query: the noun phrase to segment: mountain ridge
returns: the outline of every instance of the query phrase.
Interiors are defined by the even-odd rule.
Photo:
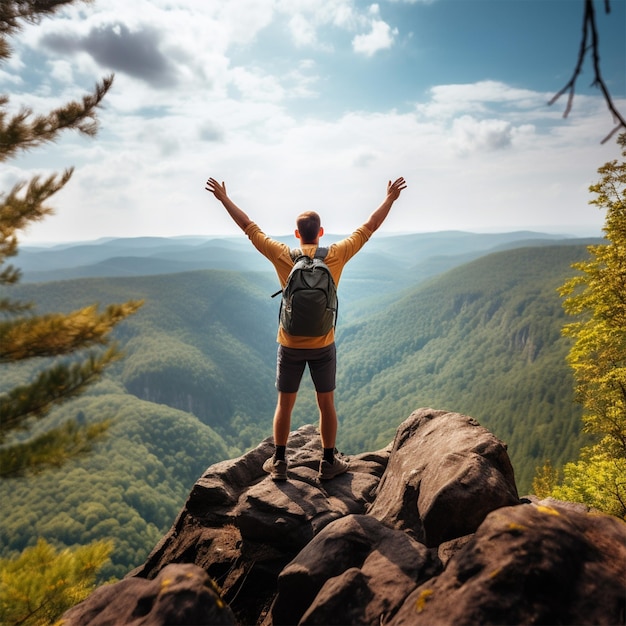
[[[50,280],[101,275],[103,268],[109,267],[110,275],[138,275],[147,268],[145,264],[134,270],[130,259],[151,258],[162,267],[165,273],[172,273],[184,269],[179,263],[188,263],[187,269],[219,269],[256,270],[263,267],[258,254],[244,236],[205,238],[198,237],[180,238],[154,237],[107,238],[90,242],[64,243],[51,246],[21,246],[13,264],[22,270],[24,282],[42,282]],[[387,258],[394,258],[403,264],[410,260],[421,262],[446,248],[450,257],[470,252],[486,252],[495,247],[522,241],[560,241],[572,238],[537,232],[521,231],[507,233],[479,234],[460,231],[443,231],[438,233],[427,233],[388,235],[377,234],[366,244],[369,255],[381,254]],[[127,259],[122,274],[116,274],[115,265],[109,264],[115,259]],[[343,236],[329,234],[324,237],[324,244],[329,245]],[[294,247],[298,245],[293,236],[277,238]],[[358,267],[368,255],[359,255],[351,262]],[[166,261],[173,263],[171,269],[164,266]]]

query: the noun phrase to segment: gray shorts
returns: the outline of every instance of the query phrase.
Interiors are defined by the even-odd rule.
[[[321,348],[308,349],[290,348],[279,345],[277,353],[277,363],[276,386],[277,390],[284,393],[294,393],[298,391],[305,367],[307,363],[316,392],[323,393],[334,391],[336,374],[336,348],[334,342],[328,346]]]

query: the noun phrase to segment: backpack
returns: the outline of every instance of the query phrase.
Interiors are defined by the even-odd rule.
[[[336,286],[329,270],[324,260],[328,252],[328,248],[317,248],[314,258],[303,254],[301,250],[297,249],[291,251],[291,256],[294,261],[294,265],[287,279],[285,287],[271,296],[275,297],[282,292],[282,298],[279,315],[279,322],[283,329],[292,336],[318,337],[326,335],[336,324],[338,305]]]

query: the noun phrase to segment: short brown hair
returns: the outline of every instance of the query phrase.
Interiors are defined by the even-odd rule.
[[[301,239],[303,243],[313,243],[318,237],[321,225],[321,220],[320,215],[313,211],[308,211],[299,215],[296,221],[297,226]]]

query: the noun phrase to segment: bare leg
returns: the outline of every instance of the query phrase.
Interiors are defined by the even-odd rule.
[[[286,445],[290,430],[291,416],[297,397],[297,392],[293,393],[279,392],[274,416],[273,427],[274,445]]]
[[[320,430],[322,445],[323,448],[335,448],[337,429],[337,416],[334,401],[334,391],[329,392],[316,393],[320,416]]]
[[[349,469],[349,463],[345,460],[336,456],[334,452],[337,429],[337,417],[334,402],[334,392],[317,393],[317,401],[320,412],[320,429],[322,444],[324,451],[324,457],[320,462],[319,479],[323,481],[332,479],[336,476],[343,474]],[[328,454],[331,458],[326,458]]]

